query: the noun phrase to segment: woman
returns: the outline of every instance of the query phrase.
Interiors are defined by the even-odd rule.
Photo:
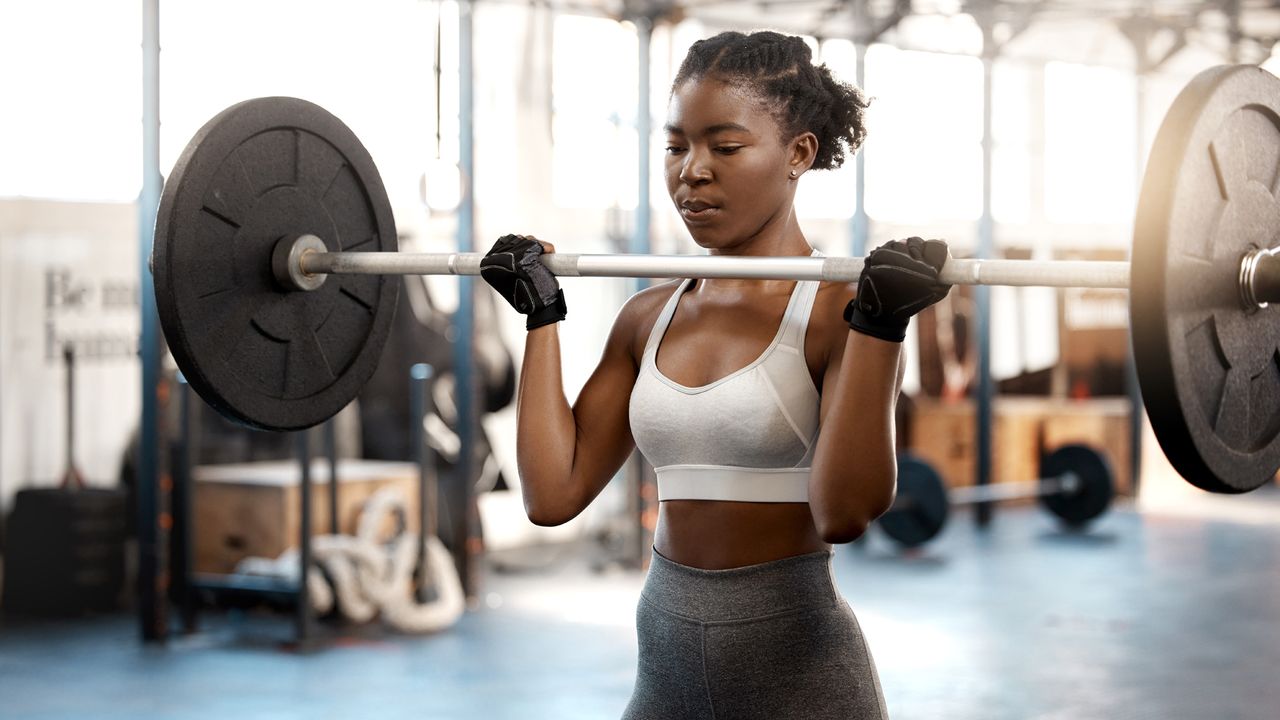
[[[937,275],[948,254],[944,243],[915,239],[887,244],[871,253],[858,285],[789,281],[687,280],[654,286],[632,296],[617,316],[599,364],[571,407],[563,393],[556,323],[566,316],[564,296],[537,256],[555,249],[528,236],[501,238],[483,261],[481,274],[529,320],[518,398],[518,459],[526,511],[533,522],[549,526],[566,522],[586,508],[637,446],[656,469],[660,503],[653,558],[638,610],[639,661],[637,683],[624,718],[882,718],[887,716],[873,660],[853,614],[831,582],[831,544],[854,540],[890,505],[896,488],[892,415],[903,372],[901,343],[910,316],[947,294]],[[836,168],[861,145],[866,101],[859,90],[835,80],[800,38],[762,32],[722,34],[693,44],[672,86],[665,174],[668,191],[694,240],[715,256],[816,256],[797,223],[793,202],[798,180],[807,170]]]

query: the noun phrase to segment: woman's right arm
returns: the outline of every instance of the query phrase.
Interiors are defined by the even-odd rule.
[[[643,325],[651,325],[660,286],[642,291],[625,305],[615,320],[600,361],[571,407],[563,389],[558,323],[535,328],[527,334],[517,398],[517,457],[526,514],[537,525],[558,525],[573,519],[595,498],[623,464],[634,448],[628,417],[629,402],[643,350]]]

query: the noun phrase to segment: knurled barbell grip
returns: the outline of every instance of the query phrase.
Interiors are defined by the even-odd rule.
[[[663,278],[697,277],[702,278],[856,281],[862,271],[863,259],[851,257],[745,257],[678,255],[604,255],[556,253],[543,256],[543,261],[556,276]],[[940,277],[949,284],[1066,287],[1128,288],[1130,264],[1117,261],[1055,261],[951,259],[944,267]],[[297,256],[302,274],[452,275],[478,275],[482,253],[445,253],[311,252]]]

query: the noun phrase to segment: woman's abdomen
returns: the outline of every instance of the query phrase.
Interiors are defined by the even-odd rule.
[[[660,554],[678,563],[704,569],[723,569],[756,564],[830,548],[816,531],[808,505],[803,503],[763,503],[685,500],[661,501],[654,545]]]

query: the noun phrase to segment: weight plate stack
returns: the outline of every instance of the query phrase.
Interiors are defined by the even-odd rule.
[[[64,616],[116,609],[124,583],[125,566],[126,494],[119,489],[87,488],[69,491],[57,487],[21,490],[15,495],[14,507],[6,525],[3,602],[6,612]]]

